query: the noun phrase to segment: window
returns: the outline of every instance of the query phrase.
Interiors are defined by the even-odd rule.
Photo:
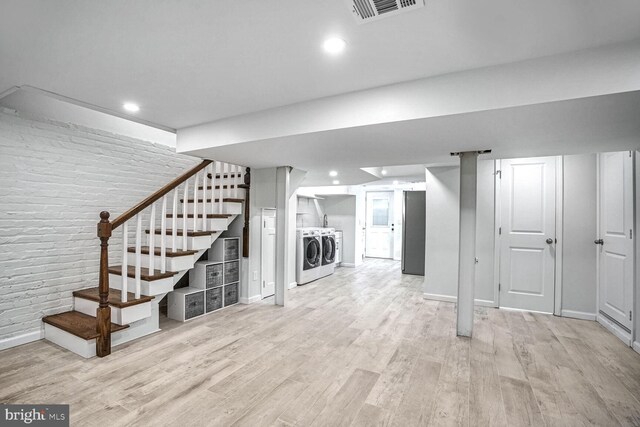
[[[386,199],[374,199],[372,202],[372,226],[388,226],[389,222],[389,201]]]

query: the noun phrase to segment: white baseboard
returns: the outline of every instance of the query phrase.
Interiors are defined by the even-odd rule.
[[[632,347],[632,343],[631,336],[627,332],[623,330],[615,324],[603,316],[597,315],[597,321],[603,326],[620,339],[628,346]]]
[[[0,340],[0,350],[2,350],[14,347],[36,341],[44,338],[44,334],[43,330],[39,330]]]
[[[297,282],[293,281],[295,282],[291,282],[288,286],[288,289],[292,289],[298,286]]]
[[[249,304],[257,302],[262,300],[262,296],[260,295],[255,295],[248,298],[244,297],[240,297],[239,299],[239,303],[244,304]]]
[[[457,296],[442,295],[438,294],[424,293],[424,297],[427,299],[446,302],[450,302],[457,303]],[[494,301],[485,300],[479,299],[474,299],[474,305],[480,306],[493,307],[497,307]]]
[[[561,316],[564,317],[574,318],[576,319],[585,320],[596,321],[597,317],[598,316],[594,313],[583,312],[570,310],[562,310],[561,312]]]
[[[427,299],[446,302],[453,302],[453,303],[457,302],[457,297],[453,296],[442,295],[438,294],[424,293],[424,297]]]
[[[354,268],[357,266],[353,263],[347,263],[343,262],[339,265],[341,265],[341,267]]]
[[[632,346],[634,350],[638,353],[640,353],[640,343],[639,341],[635,341]]]
[[[475,299],[474,304],[477,306],[481,306],[497,308],[497,304],[493,301],[480,299]]]

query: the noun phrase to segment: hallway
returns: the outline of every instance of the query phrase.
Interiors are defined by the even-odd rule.
[[[361,268],[339,268],[334,275],[289,291],[289,303],[284,309],[270,304],[238,305],[185,324],[166,320],[162,332],[117,348],[109,358],[87,360],[42,340],[0,353],[0,400],[5,403],[45,402],[71,404],[71,425],[302,425],[558,425],[640,425],[640,357],[597,323],[542,315],[477,307],[473,340],[455,337],[455,304],[425,300],[422,296],[422,276],[401,276],[398,262],[368,259]]]

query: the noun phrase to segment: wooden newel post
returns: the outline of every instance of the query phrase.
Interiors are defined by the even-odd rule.
[[[244,213],[243,240],[243,257],[249,257],[249,232],[250,210],[250,195],[251,175],[251,171],[249,167],[247,167],[244,177],[245,194]]]
[[[110,214],[106,210],[100,213],[101,219],[97,226],[97,234],[101,242],[100,262],[99,285],[99,304],[96,315],[97,323],[96,353],[98,357],[103,357],[111,354],[111,310],[108,302],[109,294],[108,252],[108,241],[112,234],[112,225],[109,221]]]

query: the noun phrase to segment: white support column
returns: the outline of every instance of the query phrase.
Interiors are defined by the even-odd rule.
[[[458,279],[457,316],[457,336],[472,337],[474,317],[475,269],[476,261],[476,219],[477,187],[477,164],[478,152],[464,152],[459,154],[460,160],[460,177],[459,256]]]
[[[290,167],[287,166],[283,167],[278,167],[276,173],[276,207],[277,211],[276,230],[276,278],[275,301],[276,305],[284,306],[287,299],[288,285],[291,281],[288,270],[288,265],[290,258],[295,256],[295,248],[292,248],[287,237],[287,231],[290,225],[289,214],[288,216],[290,196]]]

